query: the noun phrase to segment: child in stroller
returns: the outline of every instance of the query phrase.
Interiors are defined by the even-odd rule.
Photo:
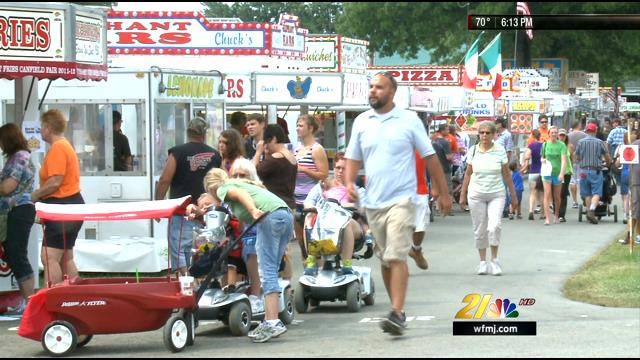
[[[243,236],[229,253],[225,262],[227,269],[220,269],[218,273],[225,273],[220,283],[214,283],[209,287],[219,287],[223,286],[223,290],[227,293],[243,289],[247,291],[253,312],[258,313],[263,312],[264,305],[260,290],[260,281],[255,253],[250,248],[255,245],[255,228]],[[194,257],[192,263],[196,265],[190,270],[194,276],[202,276],[209,272],[214,261],[218,259],[222,248],[232,239],[237,239],[243,230],[241,224],[235,217],[229,218],[223,234],[212,234],[213,229],[206,229],[207,224],[201,219],[202,224],[205,230],[194,236]],[[204,193],[199,198],[197,205],[201,212],[205,213],[213,205],[213,199],[210,194]],[[226,236],[226,234],[232,235],[232,237]]]

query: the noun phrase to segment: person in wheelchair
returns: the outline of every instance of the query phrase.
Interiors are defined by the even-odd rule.
[[[343,182],[346,163],[343,152],[337,152],[334,158],[334,177],[320,182],[312,188],[304,202],[304,211],[306,214],[304,226],[305,229],[311,229],[315,219],[314,209],[321,200],[331,200],[350,210],[357,209],[356,204],[350,202],[348,196],[346,187]],[[366,224],[361,224],[353,218],[348,221],[344,230],[340,255],[341,261],[341,272],[344,274],[353,274],[352,263],[353,252],[361,249],[365,242],[365,233],[369,233]],[[315,255],[309,254],[305,262],[304,275],[316,275],[318,269]],[[305,231],[305,245],[309,242],[307,231]]]

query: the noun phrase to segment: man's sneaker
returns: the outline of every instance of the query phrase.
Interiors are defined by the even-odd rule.
[[[559,220],[559,222],[564,223],[566,222],[566,218],[564,217],[560,217]]]
[[[534,220],[534,214],[531,212],[530,211],[528,218],[528,220]]]
[[[513,213],[509,213],[509,215],[508,215],[510,220],[514,220],[514,214]]]
[[[540,213],[541,209],[541,206],[539,205],[538,204],[534,210],[535,215],[536,214]]]
[[[487,261],[481,261],[477,268],[477,274],[480,275],[485,275],[487,274],[489,269],[488,270],[489,265]]]
[[[249,298],[251,306],[252,314],[256,314],[265,312],[264,311],[264,302],[260,297],[253,295],[249,295]]]
[[[305,261],[304,275],[315,276],[316,276],[318,271],[315,256],[311,255],[309,255]]]
[[[589,221],[593,224],[598,224],[598,219],[596,218],[593,210],[588,210],[586,216]]]
[[[409,256],[414,259],[415,262],[418,267],[423,270],[427,270],[428,268],[428,263],[426,259],[423,254],[422,247],[421,247],[417,249],[413,247],[412,247],[409,253]]]
[[[250,332],[249,337],[251,337],[254,343],[262,343],[267,341],[272,338],[276,338],[284,333],[288,330],[280,320],[276,325],[270,325],[267,321],[263,321],[254,331]]]
[[[498,276],[502,274],[502,271],[501,266],[497,258],[493,260],[492,260],[490,265],[491,271],[490,270],[491,275]]]
[[[27,303],[25,299],[21,299],[20,303],[17,306],[13,307],[8,307],[6,313],[2,314],[3,316],[16,317],[21,317],[26,309],[26,305]]]
[[[579,207],[578,203],[574,202],[572,205],[572,208],[577,209]]]
[[[386,319],[380,322],[380,326],[385,333],[390,333],[391,335],[398,336],[403,335],[405,328],[407,327],[406,322],[406,315],[402,312],[399,316],[395,311],[391,311]]]

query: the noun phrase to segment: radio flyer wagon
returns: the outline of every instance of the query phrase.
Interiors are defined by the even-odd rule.
[[[159,278],[113,278],[69,279],[65,276],[63,283],[42,289],[29,300],[18,331],[18,335],[41,342],[44,349],[52,356],[64,356],[87,344],[94,335],[152,331],[164,326],[163,339],[169,351],[177,352],[192,344],[195,336],[195,322],[196,298],[192,290],[190,295],[182,293],[178,277],[169,275]],[[179,199],[141,202],[60,205],[36,203],[36,213],[43,223],[47,221],[97,221],[169,218],[175,214],[183,214],[186,207],[190,202],[190,195]]]

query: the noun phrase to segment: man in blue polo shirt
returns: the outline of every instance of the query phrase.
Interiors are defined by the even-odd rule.
[[[415,112],[401,109],[392,102],[397,88],[397,83],[390,73],[384,72],[374,76],[370,85],[369,100],[372,109],[359,115],[355,120],[346,154],[346,185],[350,196],[354,201],[358,196],[354,185],[359,168],[363,165],[367,179],[364,204],[370,227],[376,242],[375,253],[381,259],[383,280],[391,302],[392,310],[384,321],[380,323],[384,331],[396,335],[402,335],[406,326],[406,317],[404,313],[404,305],[408,281],[408,270],[406,259],[412,245],[412,239],[415,227],[415,206],[412,201],[417,189],[415,151],[423,157],[434,185],[434,192],[439,193],[439,202],[441,213],[447,215],[451,208],[451,202],[442,168],[420,120]]]

